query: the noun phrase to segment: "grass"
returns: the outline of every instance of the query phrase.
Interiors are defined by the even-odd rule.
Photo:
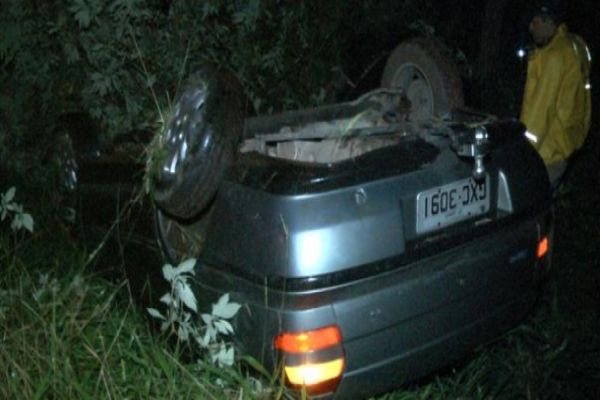
[[[183,355],[183,349],[152,332],[149,323],[141,309],[131,301],[126,281],[111,281],[83,270],[85,256],[69,243],[42,233],[22,244],[20,250],[24,257],[3,257],[0,284],[0,398],[21,399],[121,399],[130,398],[191,399],[252,398],[251,383],[240,369],[218,370],[208,363],[191,361]],[[234,389],[224,390],[217,380]],[[5,239],[2,244],[5,250],[11,244]]]
[[[0,398],[23,399],[61,399],[190,398],[207,399],[272,398],[281,395],[279,386],[271,392],[253,392],[254,380],[250,380],[243,368],[217,369],[208,363],[191,360],[178,346],[153,332],[143,310],[132,300],[126,280],[105,277],[85,268],[86,255],[73,242],[60,226],[38,227],[35,235],[11,236],[6,226],[0,228]],[[600,175],[600,164],[595,151],[589,151],[576,165],[558,203],[556,227],[556,245],[550,279],[533,314],[522,324],[494,343],[481,348],[470,358],[427,379],[378,398],[382,400],[436,399],[600,399],[600,235]],[[228,389],[224,390],[216,381],[223,383]]]

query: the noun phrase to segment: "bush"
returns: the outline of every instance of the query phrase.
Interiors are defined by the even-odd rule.
[[[156,119],[156,105],[150,90],[156,93],[160,103],[172,95],[182,78],[199,63],[210,60],[235,70],[252,96],[255,112],[310,103],[311,98],[329,78],[330,68],[338,61],[340,41],[335,35],[337,13],[335,5],[291,3],[283,7],[274,2],[250,0],[233,2],[211,1],[198,2],[189,0],[172,2],[116,0],[111,2],[99,0],[67,0],[48,2],[10,0],[2,4],[0,51],[3,87],[0,96],[3,130],[10,130],[12,141],[18,141],[33,127],[39,129],[35,137],[56,127],[60,115],[84,111],[100,122],[108,137],[135,128],[146,127]]]
[[[160,125],[160,112],[167,109],[182,82],[198,64],[212,62],[229,68],[236,73],[246,89],[249,100],[248,113],[264,113],[322,103],[333,65],[338,64],[343,38],[335,33],[343,16],[344,2],[340,0],[324,3],[291,2],[281,5],[276,1],[240,0],[228,2],[213,0],[199,2],[191,0],[168,1],[146,0],[58,0],[50,2],[7,0],[0,5],[0,78],[3,84],[0,90],[0,170],[17,171],[18,176],[41,176],[38,160],[47,160],[56,137],[63,131],[77,129],[82,136],[99,136],[103,140],[109,140],[121,133],[137,130],[153,130]],[[73,126],[71,115],[86,116],[83,123]]]

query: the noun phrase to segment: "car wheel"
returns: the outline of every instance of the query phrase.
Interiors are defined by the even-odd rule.
[[[393,50],[386,63],[382,77],[381,86],[385,88],[398,88],[403,90],[411,103],[410,114],[411,119],[418,120],[429,119],[433,117],[442,117],[453,109],[462,107],[464,103],[461,78],[458,69],[446,50],[439,44],[432,40],[423,38],[415,38],[402,43]]]
[[[236,78],[230,73],[211,66],[204,66],[192,76],[173,107],[172,116],[160,136],[152,157],[151,168],[152,195],[155,202],[164,212],[178,219],[191,219],[200,213],[211,201],[216,193],[222,177],[234,158],[243,132],[245,99],[241,86]]]
[[[202,247],[209,222],[212,209],[209,207],[192,221],[186,222],[172,218],[157,207],[155,207],[155,223],[156,235],[161,249],[166,261],[174,265],[178,264],[186,259],[197,257]]]

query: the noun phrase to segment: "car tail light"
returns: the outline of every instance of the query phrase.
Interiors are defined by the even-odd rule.
[[[342,340],[341,333],[337,325],[309,331],[290,333],[283,333],[278,336],[275,341],[275,347],[280,350],[289,353],[308,353],[341,344]]]
[[[343,349],[343,341],[340,329],[335,325],[313,330],[297,332],[285,332],[278,335],[274,341],[274,346],[281,353],[283,360],[283,370],[285,374],[286,383],[290,386],[296,388],[305,388],[308,394],[314,395],[334,391],[337,387],[341,379],[345,364],[345,359]]]
[[[549,247],[549,240],[548,236],[544,236],[538,243],[537,250],[536,254],[538,258],[542,258],[548,253]]]
[[[290,384],[301,386],[312,386],[340,378],[343,371],[344,363],[344,357],[321,363],[305,363],[298,366],[285,366],[284,369],[286,377]]]

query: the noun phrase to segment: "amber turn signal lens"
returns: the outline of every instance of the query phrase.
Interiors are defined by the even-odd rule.
[[[342,343],[342,336],[340,330],[337,326],[331,326],[323,328],[309,331],[291,333],[281,333],[275,340],[275,348],[288,353],[296,354],[313,352],[338,345]]]
[[[542,258],[548,253],[549,247],[549,240],[547,236],[546,236],[539,241],[536,254],[538,258]]]

